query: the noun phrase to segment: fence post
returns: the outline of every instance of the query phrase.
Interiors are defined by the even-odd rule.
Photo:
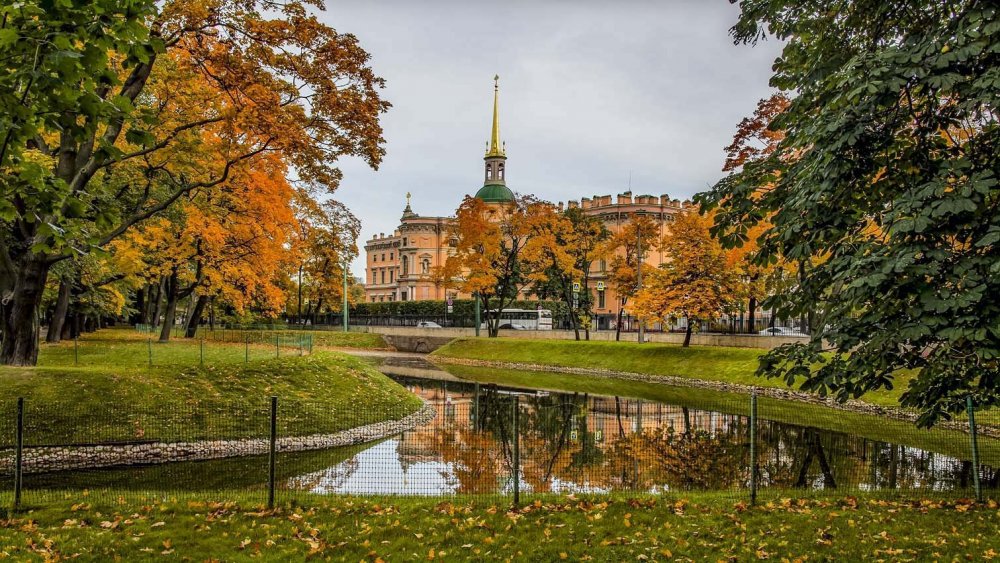
[[[758,474],[757,447],[756,446],[757,439],[756,435],[757,423],[757,392],[755,388],[751,393],[750,401],[750,462],[751,466],[750,485],[751,506],[756,505],[758,482],[757,484]]]
[[[299,357],[303,356],[304,350],[303,351],[303,346],[304,334],[300,332],[298,336],[299,352]]]
[[[148,361],[149,367],[153,367],[152,343],[151,345],[152,339],[148,338],[147,342],[148,354]]]
[[[78,336],[74,335],[74,366],[78,365]]]
[[[513,401],[513,486],[514,504],[516,507],[519,503],[520,459],[519,444],[519,396],[514,394]]]
[[[200,340],[200,367],[204,368],[204,338],[203,336]]]
[[[24,401],[23,397],[19,397],[17,403],[16,437],[15,442],[16,453],[15,457],[14,494],[14,511],[19,510],[21,502],[21,495],[23,484],[23,427]]]
[[[269,451],[268,495],[268,510],[274,509],[275,493],[276,446],[277,432],[276,421],[277,423],[277,408],[278,400],[277,396],[272,396],[270,406],[270,428]]]
[[[979,451],[978,446],[976,422],[975,421],[975,411],[973,405],[972,397],[968,396],[966,401],[967,413],[969,421],[970,437],[970,441],[972,453],[972,461],[975,493],[977,501],[981,502],[983,499],[980,478]]]
[[[276,358],[280,357],[279,344],[279,333],[275,332],[275,340]]]

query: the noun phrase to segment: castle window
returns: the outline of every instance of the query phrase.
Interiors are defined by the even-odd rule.
[[[492,172],[492,166],[488,165],[486,169],[486,179],[490,181],[493,177]]]
[[[382,270],[381,273],[381,283],[384,284],[386,283],[385,276],[385,270]]]
[[[408,275],[408,257],[406,256],[402,256],[402,274],[400,275],[404,276]]]
[[[402,246],[407,246],[407,239],[405,236],[402,240]]]
[[[392,252],[391,251],[389,255],[389,259],[391,262],[394,258],[394,253]]]
[[[504,179],[504,164],[500,163],[498,167],[499,177],[500,181]]]
[[[389,275],[390,273],[389,282],[392,283],[394,282],[394,274],[395,270],[390,270]]]

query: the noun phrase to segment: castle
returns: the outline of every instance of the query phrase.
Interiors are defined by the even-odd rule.
[[[450,244],[452,217],[422,216],[412,211],[409,195],[398,227],[390,234],[381,233],[365,242],[366,259],[365,296],[367,301],[378,302],[401,300],[442,300],[448,297],[469,297],[435,283],[432,277],[433,268],[444,265],[451,250]],[[644,215],[654,219],[660,227],[660,236],[664,235],[674,215],[692,204],[667,196],[635,195],[627,191],[614,197],[610,195],[587,197],[558,204],[558,209],[581,208],[586,214],[599,217],[612,233],[617,232],[634,217]],[[498,77],[495,77],[492,129],[484,160],[484,184],[474,196],[486,202],[500,204],[514,200],[514,194],[506,184],[506,149],[499,132]],[[598,329],[610,328],[618,311],[617,296],[606,280],[609,257],[594,262],[590,275],[590,290],[594,292],[592,303]],[[655,266],[663,261],[662,253],[655,251],[645,254],[646,263]]]

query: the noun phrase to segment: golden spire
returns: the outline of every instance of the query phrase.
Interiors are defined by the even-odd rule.
[[[505,146],[501,144],[500,140],[499,125],[498,96],[498,86],[499,76],[495,75],[494,79],[495,83],[494,94],[493,120],[491,137],[486,155],[488,157],[496,157],[505,156]]]

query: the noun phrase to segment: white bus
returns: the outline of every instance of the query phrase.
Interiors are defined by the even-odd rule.
[[[551,310],[541,309],[505,309],[500,312],[499,328],[511,330],[553,330],[552,314]],[[480,328],[488,328],[487,324],[484,319]]]

